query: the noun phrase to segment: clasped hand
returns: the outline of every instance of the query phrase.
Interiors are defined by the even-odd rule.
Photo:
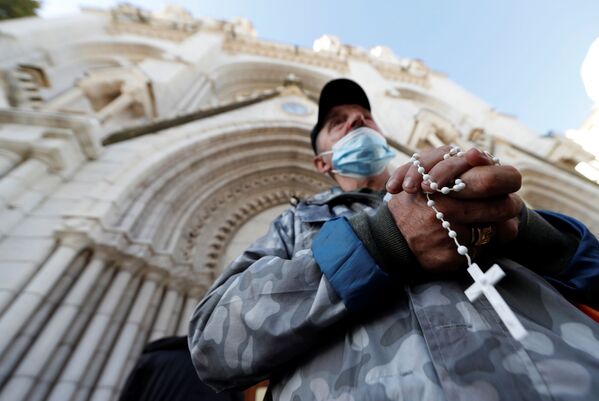
[[[465,153],[464,157],[454,157],[444,160],[443,155],[449,152],[449,145],[432,150],[421,152],[420,159],[421,165],[439,187],[450,186],[455,179],[460,178],[467,184],[461,192],[451,192],[446,195],[435,192],[432,196],[437,207],[451,224],[451,229],[456,231],[459,242],[469,248],[471,256],[474,251],[470,245],[472,237],[472,227],[493,225],[495,234],[493,242],[505,243],[514,239],[518,233],[518,216],[523,206],[521,198],[514,193],[521,187],[521,175],[515,167],[495,165],[491,157],[474,148]],[[448,231],[442,227],[433,210],[426,205],[427,199],[424,192],[433,192],[423,180],[421,175],[411,163],[407,163],[396,170],[387,183],[387,191],[393,194],[387,205],[398,227],[421,266],[426,271],[449,271],[465,265],[466,259],[457,253],[455,243],[448,236]],[[485,251],[484,247],[475,250],[480,254]]]

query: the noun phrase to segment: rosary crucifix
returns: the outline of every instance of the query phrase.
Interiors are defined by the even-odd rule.
[[[494,285],[506,275],[498,264],[494,264],[487,272],[483,272],[477,264],[473,263],[466,246],[461,245],[458,241],[456,231],[452,230],[450,222],[444,219],[444,215],[436,208],[435,203],[430,194],[426,192],[427,202],[427,206],[431,208],[436,214],[436,218],[441,222],[442,227],[448,231],[448,235],[455,243],[459,254],[466,257],[468,265],[467,271],[474,280],[474,282],[469,288],[464,291],[470,302],[474,302],[481,294],[485,296],[509,331],[514,338],[520,341],[526,336],[527,332],[513,312],[495,288]],[[437,183],[433,181],[430,176],[420,164],[419,156],[416,152],[410,160],[422,176],[424,182],[428,184],[431,189],[444,195],[448,195],[451,191],[458,192],[465,188],[466,184],[460,179],[455,179],[453,187],[445,187],[439,188]],[[464,153],[457,146],[452,146],[451,150],[443,156],[444,160],[454,157],[463,157]],[[494,164],[499,164],[499,158],[493,157]]]

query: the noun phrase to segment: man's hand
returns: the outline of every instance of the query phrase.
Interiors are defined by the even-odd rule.
[[[439,187],[449,186],[454,179],[461,178],[466,184],[466,188],[461,191],[443,195],[436,193],[432,196],[438,209],[451,224],[451,229],[455,231],[461,244],[468,246],[473,226],[492,225],[496,228],[496,241],[507,242],[515,238],[518,232],[518,215],[523,205],[522,200],[512,192],[519,190],[521,183],[521,175],[515,168],[508,166],[496,166],[491,158],[476,149],[470,149],[462,158],[454,157],[444,160],[442,155],[449,151],[449,146],[422,153],[420,158],[421,164]],[[464,264],[465,258],[457,253],[455,243],[448,236],[447,230],[443,228],[432,209],[427,206],[423,191],[432,192],[422,179],[415,166],[409,163],[397,169],[387,184],[387,190],[394,195],[388,205],[396,223],[422,267],[430,271],[439,271],[450,270]]]
[[[421,165],[434,181],[441,187],[449,185],[455,178],[460,178],[468,185],[462,192],[451,192],[449,196],[460,198],[484,198],[516,192],[521,187],[521,175],[513,166],[496,166],[491,158],[479,150],[474,148],[467,151],[463,157],[454,157],[444,160],[443,155],[449,152],[450,146],[444,146],[439,148],[423,152],[420,158]],[[432,192],[430,188],[422,180],[422,176],[411,163],[406,163],[395,171],[387,182],[386,190],[393,195],[402,191],[414,194],[421,191]],[[477,169],[475,173],[468,171],[476,167],[482,168],[486,166],[486,169]]]

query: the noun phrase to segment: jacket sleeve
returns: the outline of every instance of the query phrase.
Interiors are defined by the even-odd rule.
[[[279,372],[289,362],[307,354],[317,344],[321,344],[325,335],[333,335],[332,327],[351,313],[338,293],[350,297],[369,284],[367,279],[347,290],[335,289],[316,261],[310,249],[295,251],[293,246],[295,237],[295,214],[290,209],[277,218],[271,225],[267,234],[252,245],[225,270],[193,312],[190,323],[189,342],[193,363],[200,378],[206,383],[218,391],[249,386],[270,377],[275,372]],[[320,241],[326,247],[340,238],[335,235],[327,239],[319,235],[313,242]],[[336,245],[348,250],[340,258],[352,253],[355,249],[337,240]],[[312,235],[312,232],[301,232],[296,235]],[[351,264],[340,263],[347,268]]]
[[[569,216],[549,211],[536,211],[524,209],[521,218],[520,231],[517,239],[512,243],[507,251],[509,257],[541,275],[565,296],[572,301],[580,302],[595,306],[599,305],[599,242],[583,223]]]

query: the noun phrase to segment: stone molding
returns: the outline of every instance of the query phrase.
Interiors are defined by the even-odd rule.
[[[224,51],[231,53],[247,53],[272,59],[276,59],[334,70],[340,73],[347,73],[349,69],[346,58],[324,53],[315,52],[310,49],[302,48],[298,46],[275,43],[246,36],[239,36],[231,34],[226,36],[222,47]]]
[[[122,3],[110,10],[111,18],[111,23],[106,30],[111,34],[131,34],[166,40],[177,42],[181,42],[200,32],[225,32],[240,35],[255,36],[256,32],[251,22],[244,18],[238,18],[231,21],[204,19],[196,19],[187,11],[182,8],[171,5],[159,12],[151,12],[145,9],[126,3]]]
[[[371,65],[386,79],[394,81],[399,81],[417,85],[427,89],[430,88],[430,70],[421,60],[412,60],[406,59],[395,62],[383,61],[370,57],[369,60]]]
[[[349,70],[348,60],[351,58],[368,62],[386,79],[394,81],[400,81],[417,85],[426,88],[430,88],[429,78],[431,71],[421,60],[401,59],[393,61],[379,59],[365,52],[347,45],[342,45],[338,52],[324,51],[317,51],[292,45],[275,43],[247,36],[226,35],[222,47],[224,51],[232,53],[243,53],[256,55],[271,59],[276,59],[329,69],[345,75]]]
[[[102,150],[100,142],[100,126],[97,120],[93,118],[55,112],[26,110],[22,109],[4,109],[0,108],[0,124],[7,124],[28,125],[46,127],[50,133],[54,132],[63,135],[70,135],[74,136],[83,156],[87,159],[92,160],[97,159]]]
[[[599,197],[599,187],[590,185],[582,178],[574,179],[572,175],[553,166],[531,159],[520,158],[511,162],[522,173],[522,187],[518,194],[533,208],[552,210],[569,215],[582,220],[595,235],[599,235],[599,208],[596,201]]]

